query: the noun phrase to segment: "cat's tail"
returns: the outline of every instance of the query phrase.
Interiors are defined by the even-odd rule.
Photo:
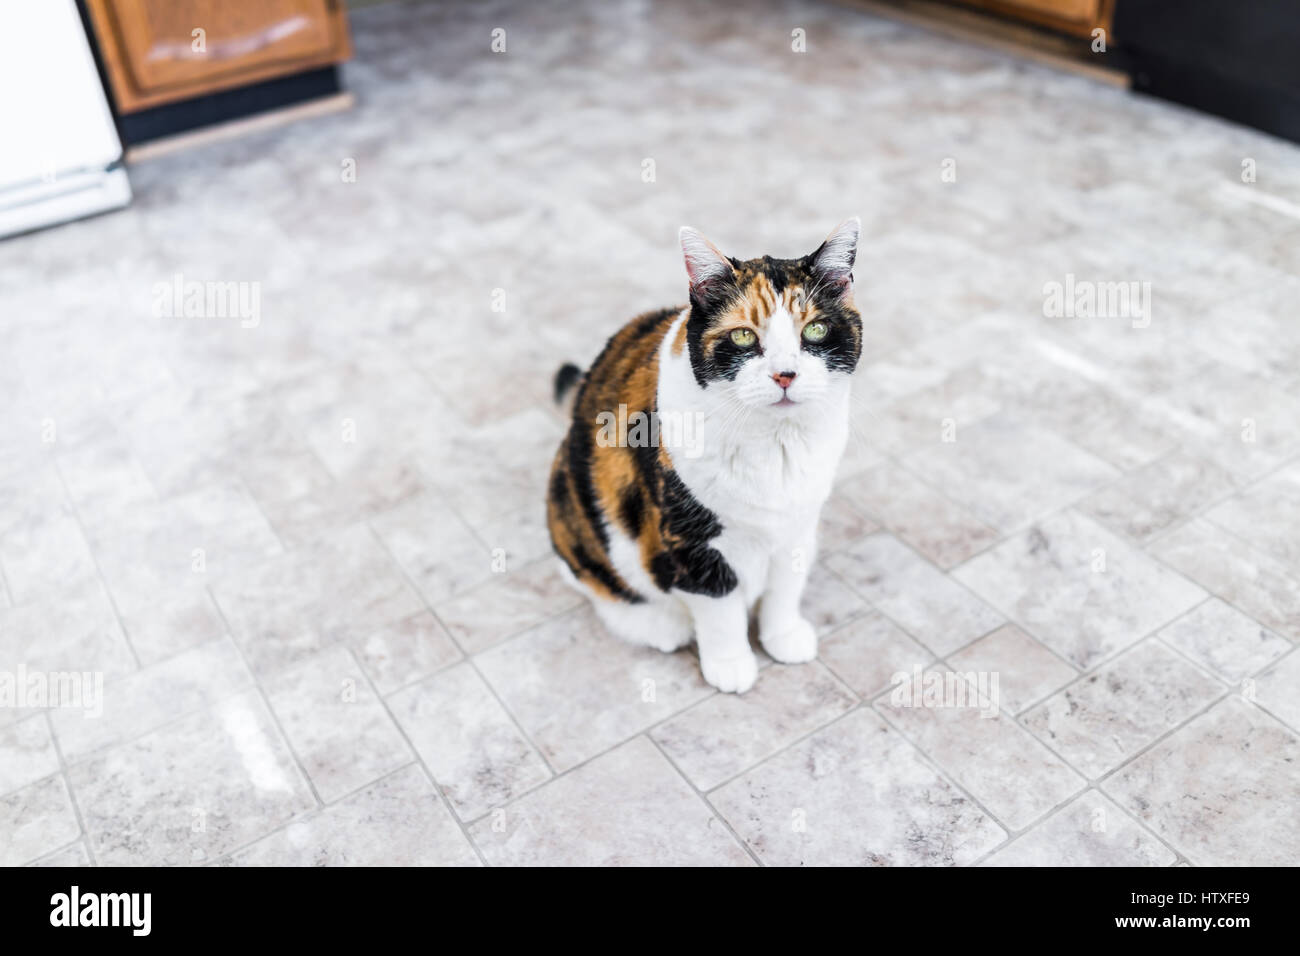
[[[567,406],[571,395],[576,387],[585,377],[585,373],[577,366],[571,363],[566,363],[559,368],[555,374],[553,382],[554,399],[557,405]]]

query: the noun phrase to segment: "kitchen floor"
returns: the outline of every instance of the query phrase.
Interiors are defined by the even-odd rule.
[[[1256,132],[829,3],[742,5],[592,0],[577,4],[389,3],[355,13],[354,110],[133,166],[134,205],[122,212],[0,244],[0,692],[0,864],[1294,864],[1300,855],[1300,326],[1295,323],[1300,149]],[[718,695],[701,680],[693,651],[668,655],[616,643],[557,576],[542,521],[546,469],[564,424],[549,403],[550,375],[563,360],[589,361],[624,319],[684,298],[676,228],[688,222],[735,256],[804,254],[850,214],[865,220],[856,274],[867,339],[856,386],[855,423],[805,605],[823,635],[817,663],[766,667],[748,695]],[[41,708],[32,687],[65,679],[82,705]],[[922,671],[966,675],[915,697],[910,679]],[[1133,294],[1118,316],[1103,315],[1114,282]]]

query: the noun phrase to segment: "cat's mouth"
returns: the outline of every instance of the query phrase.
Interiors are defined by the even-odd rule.
[[[777,407],[782,407],[793,406],[798,404],[795,400],[783,395],[782,398],[775,402],[771,403],[772,406]]]

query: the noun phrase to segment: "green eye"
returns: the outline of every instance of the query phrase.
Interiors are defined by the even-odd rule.
[[[730,339],[736,345],[743,348],[747,348],[753,345],[756,341],[756,334],[752,329],[746,328],[737,328],[730,331]]]
[[[827,323],[823,321],[816,321],[808,323],[803,329],[802,334],[805,341],[812,343],[818,343],[824,340],[827,336],[829,331],[829,327]]]

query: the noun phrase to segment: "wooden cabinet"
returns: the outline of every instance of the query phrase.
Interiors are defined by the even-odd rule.
[[[340,0],[85,0],[119,113],[131,112],[335,64],[348,58],[351,51],[345,16]]]
[[[986,10],[1015,19],[1049,27],[1064,32],[1082,36],[1089,36],[1094,28],[1100,27],[1110,30],[1115,0],[954,0],[959,4]]]

